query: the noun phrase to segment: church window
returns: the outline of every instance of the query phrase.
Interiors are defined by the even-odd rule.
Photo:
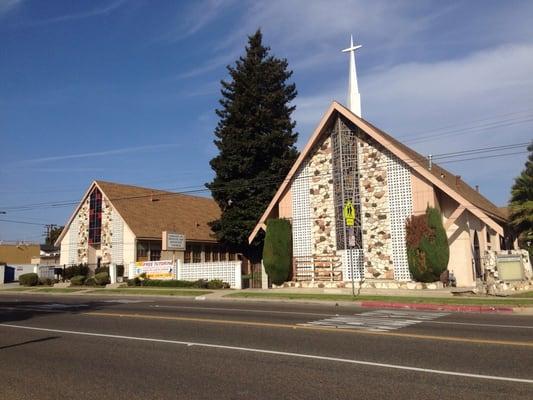
[[[96,187],[90,195],[89,204],[89,233],[88,237],[89,241],[89,244],[99,244],[101,241],[101,232],[102,210],[102,194]]]

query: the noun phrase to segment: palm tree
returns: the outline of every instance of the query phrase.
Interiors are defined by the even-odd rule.
[[[527,247],[531,255],[533,249],[533,142],[528,146],[529,156],[525,164],[525,168],[522,172],[516,179],[511,191],[511,199],[509,204],[510,216],[510,224],[517,236],[521,247]]]

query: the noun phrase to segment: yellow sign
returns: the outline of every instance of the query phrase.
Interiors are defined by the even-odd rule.
[[[351,201],[346,201],[346,202],[343,209],[343,215],[347,226],[354,226],[356,214],[355,209]]]

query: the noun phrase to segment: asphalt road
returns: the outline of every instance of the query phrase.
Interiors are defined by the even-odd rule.
[[[75,296],[9,294],[0,296],[0,399],[329,399],[533,399],[533,317],[502,314],[474,314],[390,311],[341,306],[273,302],[225,301],[212,302],[178,299]]]

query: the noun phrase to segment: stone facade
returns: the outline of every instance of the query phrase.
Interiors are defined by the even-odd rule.
[[[76,240],[77,252],[77,263],[88,264],[89,262],[89,244],[88,240],[89,224],[89,197],[83,203],[76,217],[78,221],[77,242]],[[104,198],[102,201],[102,214],[101,237],[100,252],[103,264],[111,263],[112,258],[112,240],[113,236],[112,231],[112,206],[108,200]]]
[[[388,160],[385,154],[372,144],[365,140],[359,139],[359,164],[362,225],[362,237],[364,252],[365,278],[394,279],[394,272],[392,254],[389,199],[387,181],[387,164]]]
[[[309,160],[310,182],[310,198],[312,225],[313,251],[313,255],[328,255],[335,254],[336,250],[336,245],[334,220],[333,182],[331,174],[332,164],[332,158],[331,139],[329,136],[319,145],[313,155]]]
[[[84,202],[80,209],[76,218],[78,219],[78,236],[77,245],[78,263],[88,263],[88,240],[89,218],[89,197]]]
[[[315,150],[308,161],[308,170],[310,174],[309,181],[309,189],[311,211],[312,229],[312,246],[316,277],[326,279],[338,280],[342,279],[341,265],[336,252],[335,215],[333,192],[332,165],[332,152],[331,137],[327,136],[322,142],[317,145]]]
[[[102,214],[101,237],[101,249],[102,263],[105,264],[110,263],[112,259],[112,207],[109,201],[105,197],[102,202]]]

